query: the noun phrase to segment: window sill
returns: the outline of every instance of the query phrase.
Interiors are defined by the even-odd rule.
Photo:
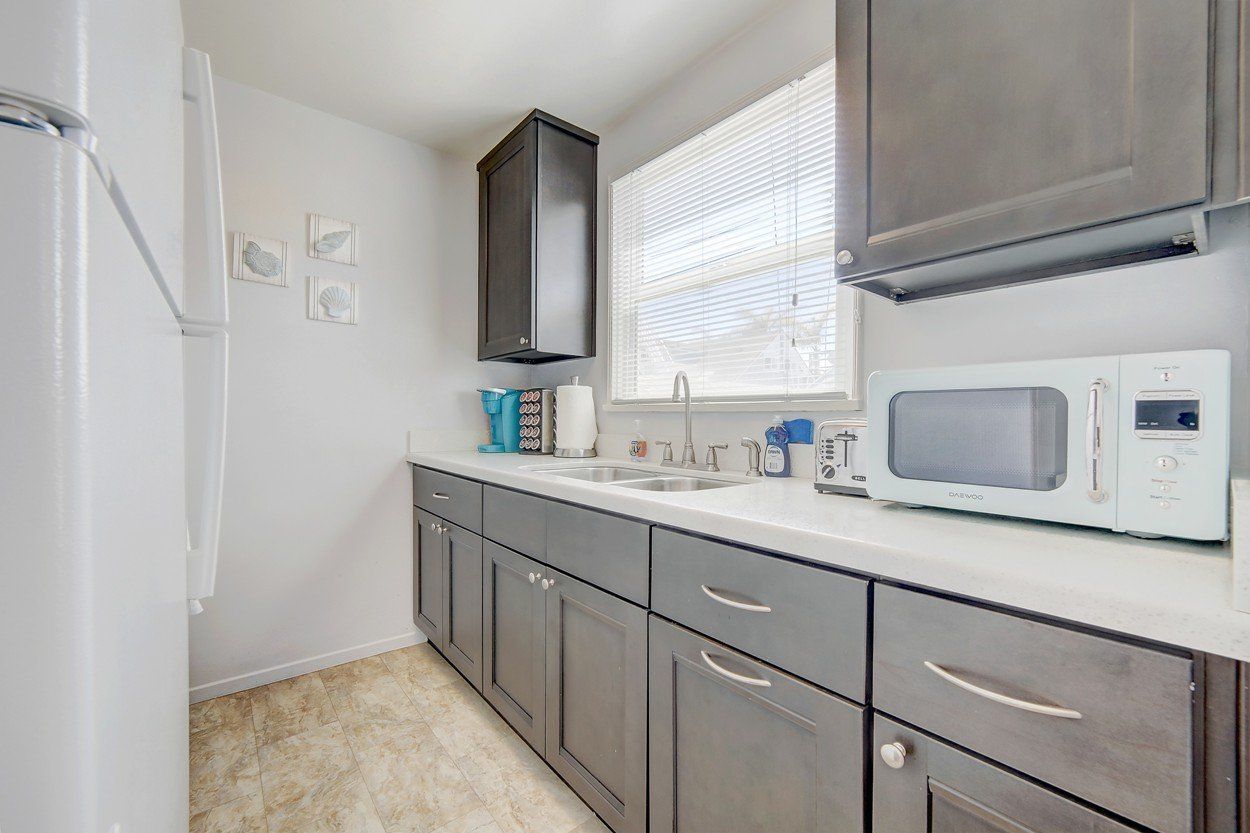
[[[799,412],[843,412],[863,410],[864,404],[861,400],[849,399],[829,400],[714,402],[696,402],[691,405],[692,411],[705,413],[758,412],[782,413]],[[601,405],[604,412],[611,413],[682,412],[685,406],[681,403],[664,402],[656,403],[622,403],[608,402]]]

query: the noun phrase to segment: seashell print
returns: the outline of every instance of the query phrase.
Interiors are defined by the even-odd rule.
[[[318,301],[325,309],[327,315],[338,320],[351,311],[352,297],[349,291],[340,286],[331,286],[322,290],[318,297]]]
[[[254,241],[247,241],[242,257],[244,263],[253,273],[265,277],[277,277],[282,271],[282,260],[277,256],[265,250]]]
[[[342,230],[323,234],[317,241],[314,246],[315,251],[322,253],[329,253],[334,252],[341,248],[351,235],[351,230]]]

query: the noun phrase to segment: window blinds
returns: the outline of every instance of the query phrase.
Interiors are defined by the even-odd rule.
[[[610,195],[611,311],[611,396],[616,404],[669,401],[675,372],[686,369],[696,401],[784,401],[849,398],[854,378],[855,327],[853,290],[836,288],[833,276],[834,72],[830,61],[611,183]]]

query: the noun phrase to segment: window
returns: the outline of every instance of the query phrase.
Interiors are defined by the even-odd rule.
[[[813,70],[611,183],[610,197],[611,305],[611,398],[614,403],[669,402],[675,372],[687,370],[697,402],[787,402],[851,398],[855,372],[855,300],[849,288],[837,288],[833,277],[834,75],[832,61]]]

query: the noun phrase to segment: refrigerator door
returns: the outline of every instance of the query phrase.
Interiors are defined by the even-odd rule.
[[[4,23],[0,30],[0,94],[35,102],[58,123],[85,128],[99,140],[98,150],[108,159],[169,287],[176,307],[182,308],[182,101],[180,83],[182,68],[182,26],[179,0],[41,0],[4,4]]]
[[[0,831],[107,833],[115,823],[123,833],[165,833],[187,828],[187,655],[182,334],[89,156],[67,140],[0,125],[0,181],[4,182],[0,244],[11,280],[4,282],[8,315],[1,333],[0,460],[0,527],[5,533],[0,563],[0,680]]]

